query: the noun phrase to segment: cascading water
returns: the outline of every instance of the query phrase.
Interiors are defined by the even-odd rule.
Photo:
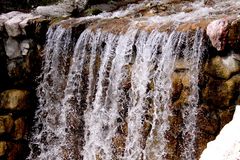
[[[160,32],[158,28],[154,27],[149,30],[134,22],[129,22],[128,26],[112,31],[103,27],[96,28],[92,26],[85,29],[80,35],[73,52],[72,29],[64,29],[61,25],[48,29],[48,39],[45,49],[45,62],[42,75],[42,80],[38,88],[39,107],[36,113],[36,122],[30,146],[31,152],[28,159],[60,159],[110,160],[115,159],[134,160],[141,159],[146,160],[177,159],[173,155],[170,145],[170,137],[179,138],[178,145],[181,151],[177,158],[185,160],[196,160],[195,149],[195,143],[197,128],[198,86],[198,77],[200,72],[201,58],[205,51],[203,39],[204,34],[203,30],[190,31],[189,33],[176,31]],[[177,133],[178,137],[174,133],[171,121],[174,114],[174,104],[172,96],[174,91],[172,77],[177,72],[184,72],[189,85],[185,87],[188,98],[181,109],[181,133]],[[158,19],[161,23],[167,18],[155,17],[143,21],[152,23]],[[184,70],[176,71],[178,61],[184,61]],[[186,18],[184,14],[177,15]],[[118,12],[111,14],[116,16]]]
[[[44,65],[42,77],[42,83],[38,86],[37,90],[39,99],[39,108],[36,113],[36,119],[34,131],[35,131],[34,135],[31,142],[30,148],[34,151],[30,153],[29,159],[51,159],[52,156],[58,158],[61,151],[61,147],[65,146],[65,128],[66,128],[64,107],[62,107],[61,100],[64,96],[64,89],[66,85],[66,80],[68,72],[68,68],[73,44],[71,40],[72,31],[64,29],[61,27],[54,27],[49,30],[47,34],[48,40],[45,49]],[[39,153],[39,157],[35,157],[33,153]]]
[[[50,28],[45,54],[45,64],[43,70],[43,80],[38,89],[38,93],[40,106],[36,114],[37,120],[36,127],[38,127],[32,138],[31,146],[32,151],[28,159],[102,159],[106,160],[117,159],[167,159],[168,155],[168,141],[167,134],[170,130],[169,121],[169,117],[171,117],[171,99],[172,85],[171,76],[174,72],[176,59],[182,54],[186,62],[186,66],[189,70],[190,91],[188,107],[183,111],[184,126],[183,133],[183,143],[186,147],[181,155],[182,159],[194,159],[193,155],[194,151],[194,133],[196,129],[195,120],[196,109],[198,101],[198,78],[200,60],[202,53],[201,46],[202,36],[200,31],[196,31],[195,40],[193,44],[187,42],[187,33],[171,32],[173,33],[160,32],[156,30],[148,32],[129,27],[127,31],[116,34],[106,32],[100,29],[95,30],[87,29],[82,32],[77,43],[71,61],[71,30],[64,29],[59,26],[55,30]],[[150,129],[145,129],[147,123],[150,124]],[[190,140],[187,135],[191,135]],[[147,119],[147,115],[151,117]]]

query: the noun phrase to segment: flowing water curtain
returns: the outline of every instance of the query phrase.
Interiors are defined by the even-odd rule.
[[[169,36],[165,36],[163,41],[162,41],[160,49],[160,53],[157,60],[157,66],[153,76],[153,91],[152,95],[153,99],[152,115],[151,128],[148,138],[146,142],[145,152],[144,159],[165,159],[167,155],[168,151],[167,145],[169,143],[166,137],[167,132],[169,132],[170,126],[169,122],[169,118],[172,114],[170,109],[171,103],[172,82],[171,79],[172,74],[175,68],[175,60],[178,55],[179,51],[179,47],[181,43],[182,39],[181,37],[181,33],[176,32],[172,32]]]
[[[34,128],[34,132],[30,144],[31,152],[28,159],[48,159],[54,156],[59,158],[61,151],[61,147],[65,141],[65,129],[66,125],[64,116],[62,116],[63,111],[61,107],[61,99],[64,97],[63,92],[66,85],[67,79],[68,69],[72,52],[72,33],[71,29],[65,29],[60,26],[55,26],[50,28],[47,34],[47,42],[44,53],[44,64],[42,73],[41,78],[41,82],[37,89],[37,95],[39,99],[39,106],[36,112],[36,122]]]
[[[74,50],[74,54],[72,58],[72,64],[69,73],[66,87],[64,91],[64,97],[62,101],[63,114],[66,118],[66,140],[65,145],[63,149],[64,156],[61,158],[68,159],[81,159],[81,151],[83,144],[84,126],[83,115],[86,108],[86,94],[87,90],[88,82],[87,78],[89,73],[88,74],[89,60],[91,55],[90,50],[91,52],[91,45],[90,45],[93,41],[93,34],[90,30],[86,30],[81,33]]]
[[[85,142],[83,154],[83,159],[97,159],[97,157],[101,158],[106,159],[111,155],[111,146],[107,143],[111,143],[111,141],[106,140],[106,136],[109,131],[109,126],[106,124],[109,120],[108,110],[105,106],[105,100],[107,96],[107,90],[109,86],[109,75],[112,65],[112,61],[115,56],[116,45],[118,44],[119,36],[109,33],[104,33],[104,38],[100,44],[103,48],[100,58],[101,63],[99,68],[96,86],[96,92],[94,95],[93,101],[88,107],[84,115],[85,124]]]
[[[185,51],[184,56],[185,64],[187,64],[189,81],[189,95],[187,105],[183,106],[183,109],[182,114],[184,126],[182,132],[183,143],[184,149],[181,154],[181,157],[183,160],[188,159],[196,159],[195,151],[196,147],[197,124],[197,116],[199,97],[199,89],[198,84],[199,80],[199,76],[201,68],[200,66],[202,61],[202,57],[206,51],[206,46],[204,43],[204,31],[198,29],[193,37],[194,38],[193,43],[191,46],[187,46],[187,48]],[[187,40],[191,40],[193,38],[189,37],[188,36]],[[188,45],[191,44],[189,41]]]

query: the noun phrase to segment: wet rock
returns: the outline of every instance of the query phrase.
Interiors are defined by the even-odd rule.
[[[197,125],[199,129],[205,133],[212,134],[210,135],[215,135],[219,130],[219,120],[216,113],[212,110],[206,105],[201,105],[198,107],[197,118]]]
[[[1,156],[5,155],[7,148],[7,143],[4,141],[0,141],[0,156]]]
[[[240,72],[240,62],[236,60],[235,56],[232,54],[226,57],[223,57],[217,56],[210,59],[207,63],[205,67],[206,72],[212,76],[215,77],[224,79],[228,79],[235,73]]]
[[[21,110],[26,109],[30,107],[29,102],[29,91],[24,90],[10,89],[12,90],[7,90],[1,93],[0,96],[0,108],[4,109],[17,110]]]
[[[9,37],[5,44],[5,50],[6,54],[10,60],[11,59],[16,58],[21,56],[20,46],[17,40],[13,39],[14,38]]]
[[[0,132],[1,136],[3,134],[10,133],[13,127],[14,122],[11,116],[7,115],[5,116],[0,116]]]
[[[220,119],[219,123],[220,121],[220,129],[222,129],[225,125],[231,121],[235,110],[235,106],[232,106],[230,107],[226,110],[220,110],[218,114]]]
[[[221,19],[211,22],[207,27],[207,34],[209,37],[214,48],[215,47],[218,51],[222,51],[224,50],[227,43],[227,38],[229,26],[229,23],[227,19]]]
[[[26,132],[26,128],[25,119],[23,117],[19,117],[21,118],[16,119],[14,123],[14,131],[12,135],[12,136],[14,140],[18,140],[23,139],[24,136]]]

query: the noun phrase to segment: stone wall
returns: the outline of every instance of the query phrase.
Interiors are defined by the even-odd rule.
[[[37,105],[35,90],[37,83],[37,77],[40,73],[41,65],[41,55],[45,41],[45,37],[49,22],[49,20],[31,15],[18,12],[11,12],[0,16],[0,64],[1,68],[0,71],[1,75],[0,84],[0,159],[15,160],[20,160],[25,159],[29,152],[27,139],[33,120],[34,111]]]

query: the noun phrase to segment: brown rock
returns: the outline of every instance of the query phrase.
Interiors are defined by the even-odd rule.
[[[197,114],[198,112],[197,117],[197,125],[199,129],[205,133],[212,134],[210,135],[215,135],[219,130],[219,120],[216,113],[214,111],[210,110],[210,108],[206,105],[200,105]]]
[[[235,108],[235,106],[232,106],[230,107],[226,110],[221,110],[219,111],[220,125],[220,129],[221,129],[228,123],[232,120]]]
[[[0,96],[0,108],[5,109],[15,110],[19,110],[26,109],[30,107],[29,102],[29,91],[24,90],[10,89],[12,90],[7,90],[1,93]]]
[[[1,156],[5,155],[7,148],[7,143],[4,141],[0,141],[0,156]]]
[[[11,116],[7,115],[5,116],[0,116],[0,136],[1,134],[10,133],[13,127],[13,124],[14,122]]]
[[[240,34],[240,19],[235,19],[237,20],[232,21],[229,29],[228,36],[228,43],[229,43],[231,47],[236,48],[240,49],[239,48]]]
[[[234,98],[238,98],[236,97],[240,91],[240,75],[237,75],[226,81],[220,80],[215,80],[211,78],[204,89],[203,90],[202,94],[203,98],[203,101],[207,101],[207,103],[212,105],[216,107],[222,108],[226,108],[230,106],[233,101],[234,103]]]
[[[23,150],[23,145],[10,142],[7,142],[7,147],[8,151],[9,151],[7,156],[7,160],[17,160],[22,158]]]
[[[15,126],[14,131],[12,134],[12,137],[16,140],[23,139],[24,136],[26,132],[26,128],[25,119],[23,117],[19,117],[21,118],[16,119],[14,123]]]
[[[234,54],[230,54],[229,56],[223,57],[217,56],[212,58],[206,63],[205,70],[207,73],[214,77],[225,79],[229,79],[234,73],[240,72],[240,63],[237,59],[236,61]]]

